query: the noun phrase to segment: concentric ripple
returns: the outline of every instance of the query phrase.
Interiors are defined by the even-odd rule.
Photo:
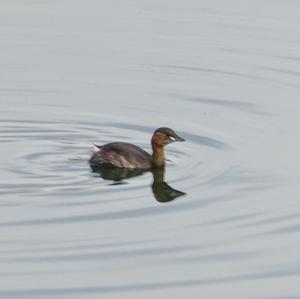
[[[0,299],[25,298],[77,299],[108,298],[136,299],[165,298],[226,298],[249,299],[299,298],[299,233],[300,229],[299,180],[299,100],[300,96],[299,73],[299,3],[295,1],[199,1],[72,1],[13,1],[3,0],[0,11],[0,78]],[[102,179],[118,177],[91,171],[88,163],[93,143],[100,144],[116,141],[135,143],[151,153],[150,139],[154,129],[162,126],[172,127],[187,142],[169,145],[166,149],[167,165],[165,171],[144,172],[130,177],[122,172],[119,180]]]
[[[56,194],[70,196],[81,192],[85,194],[106,190],[109,183],[98,178],[97,174],[93,174],[89,168],[88,161],[92,148],[92,143],[101,144],[112,141],[125,141],[134,143],[151,152],[149,140],[153,131],[157,128],[118,122],[80,121],[76,120],[35,121],[23,119],[1,119],[1,125],[0,142],[4,142],[4,150],[14,148],[13,155],[5,163],[4,167],[6,174],[15,178],[12,182],[9,178],[1,183],[1,194],[8,194],[18,193],[28,195],[50,196]],[[179,130],[177,131],[187,139],[186,144],[170,146],[166,149],[168,163],[166,177],[171,172],[173,182],[180,181],[190,181],[186,187],[190,188],[202,181],[192,182],[194,177],[202,171],[206,181],[219,174],[213,174],[206,165],[204,161],[195,161],[196,152],[202,151],[204,157],[208,152],[216,153],[220,151],[229,151],[230,146],[222,141],[209,136],[202,136]],[[148,176],[137,179],[138,183],[133,184],[132,188],[146,188],[151,182]],[[188,169],[193,169],[193,173],[189,173]],[[207,155],[206,162],[210,163]],[[218,171],[224,172],[225,168]]]

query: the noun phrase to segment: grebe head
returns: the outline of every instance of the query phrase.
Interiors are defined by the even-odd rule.
[[[163,147],[164,146],[170,143],[178,141],[181,142],[185,141],[186,140],[176,134],[172,129],[165,127],[160,127],[162,128],[158,128],[153,134],[152,139],[152,145],[161,146]]]

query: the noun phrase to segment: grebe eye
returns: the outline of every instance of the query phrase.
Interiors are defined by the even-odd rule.
[[[173,137],[171,136],[168,138],[172,141],[176,141],[177,140]]]

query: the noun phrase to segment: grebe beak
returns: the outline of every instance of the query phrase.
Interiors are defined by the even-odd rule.
[[[179,136],[176,136],[176,140],[174,141],[184,142],[185,140],[185,139]]]
[[[177,141],[182,142],[186,141],[185,140],[185,139],[177,135],[175,136],[170,136],[169,139],[173,142]]]

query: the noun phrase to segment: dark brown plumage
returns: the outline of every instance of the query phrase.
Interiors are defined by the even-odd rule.
[[[142,169],[146,170],[159,167],[165,164],[164,150],[164,146],[172,142],[179,141],[184,141],[184,139],[180,137],[170,128],[163,127],[156,130],[153,134],[151,141],[152,148],[154,153],[151,155],[138,146],[132,144],[120,142],[109,143],[101,146],[96,146],[96,150],[91,157],[89,162],[90,162],[91,167],[99,167],[105,165],[109,165],[121,168],[136,169]]]

